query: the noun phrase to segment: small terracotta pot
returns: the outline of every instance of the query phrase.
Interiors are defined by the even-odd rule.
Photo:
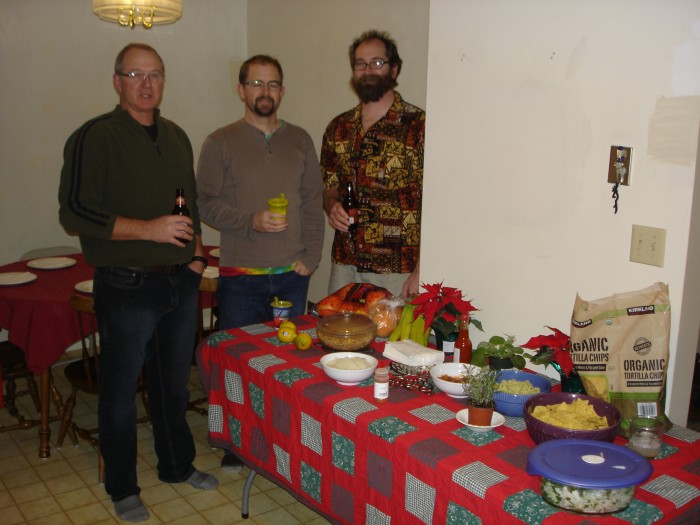
[[[470,405],[468,407],[468,423],[472,425],[481,426],[491,426],[492,416],[494,411],[493,407],[489,408],[477,407]]]

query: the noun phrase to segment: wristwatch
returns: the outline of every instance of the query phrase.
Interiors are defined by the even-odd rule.
[[[197,261],[201,262],[204,266],[205,268],[208,267],[208,259],[205,257],[196,255],[192,257],[191,262]]]

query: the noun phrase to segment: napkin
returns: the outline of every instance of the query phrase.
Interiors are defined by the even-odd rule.
[[[432,366],[443,362],[444,357],[443,352],[427,348],[412,340],[395,341],[386,342],[383,354],[387,359],[409,366]]]

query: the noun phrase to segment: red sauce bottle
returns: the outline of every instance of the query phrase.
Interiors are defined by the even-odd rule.
[[[469,337],[469,314],[465,314],[460,317],[459,327],[459,331],[456,341],[455,339],[454,361],[467,364],[471,364],[472,352],[472,343]]]

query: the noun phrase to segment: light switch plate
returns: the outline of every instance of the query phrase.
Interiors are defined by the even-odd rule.
[[[664,229],[638,225],[632,225],[632,236],[630,252],[630,261],[660,267],[664,266],[666,230]]]
[[[610,151],[608,176],[607,183],[616,184],[618,177],[618,163],[621,173],[620,185],[628,186],[630,183],[630,176],[632,152],[632,148],[625,146],[618,146],[612,145]]]

